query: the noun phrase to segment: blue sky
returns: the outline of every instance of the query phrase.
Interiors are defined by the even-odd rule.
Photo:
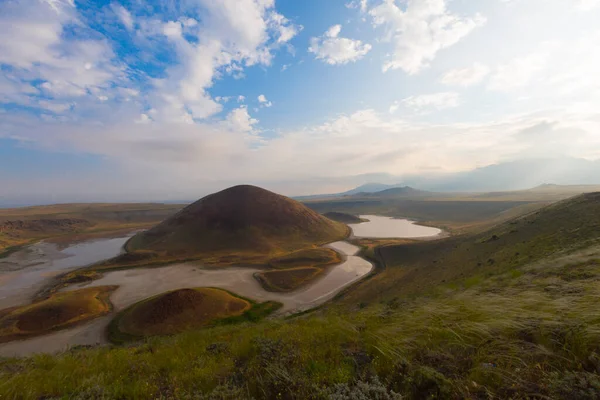
[[[463,171],[504,161],[547,155],[600,159],[600,51],[600,0],[328,0],[194,0],[163,2],[141,1],[3,0],[0,7],[0,198],[18,201],[164,200],[194,198],[237,182],[256,183],[287,194],[303,194],[342,190],[380,175],[398,177]]]

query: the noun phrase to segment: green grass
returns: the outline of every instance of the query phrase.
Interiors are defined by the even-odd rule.
[[[600,366],[597,303],[600,293],[600,267],[593,261],[580,261],[579,271],[586,270],[588,278],[569,280],[560,261],[549,267],[527,267],[519,279],[507,274],[499,275],[467,290],[458,290],[435,297],[377,302],[351,312],[345,307],[333,307],[324,312],[286,321],[270,320],[255,324],[240,321],[234,326],[224,325],[165,338],[153,338],[134,346],[74,351],[57,357],[39,356],[25,360],[6,360],[0,363],[0,394],[6,397],[38,398],[42,396],[103,395],[109,398],[137,398],[176,397],[215,391],[229,394],[230,398],[327,398],[337,385],[356,387],[358,382],[400,393],[409,399],[438,398],[572,398],[591,399],[600,394],[596,369]],[[551,291],[545,289],[550,282],[556,288]]]

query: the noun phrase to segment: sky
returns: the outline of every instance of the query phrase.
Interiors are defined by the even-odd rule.
[[[0,199],[5,202],[128,201],[190,200],[237,183],[254,183],[284,194],[297,195],[340,191],[382,177],[447,174],[514,160],[541,157],[571,157],[600,160],[600,0],[212,0],[148,1],[0,0]]]

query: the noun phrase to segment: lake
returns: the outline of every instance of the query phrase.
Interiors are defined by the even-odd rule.
[[[354,236],[362,238],[419,238],[434,237],[441,234],[442,230],[436,228],[419,225],[413,221],[405,219],[398,219],[390,217],[370,215],[360,215],[360,217],[369,221],[357,224],[349,224],[353,231]]]

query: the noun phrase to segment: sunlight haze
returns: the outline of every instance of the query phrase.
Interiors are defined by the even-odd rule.
[[[2,1],[0,13],[0,202],[10,204],[79,201],[189,200],[236,183],[255,183],[288,195],[340,192],[367,182],[419,183],[478,168],[520,160],[547,160],[543,169],[552,169],[556,159],[563,163],[595,162],[600,156],[600,27],[600,2],[595,0],[409,0],[293,1],[253,0],[193,1],[178,3],[43,1]],[[561,175],[545,173],[537,179],[494,190],[525,188],[530,184],[561,183]],[[446,186],[445,190],[479,189],[476,185]],[[570,183],[596,183],[575,174]]]

